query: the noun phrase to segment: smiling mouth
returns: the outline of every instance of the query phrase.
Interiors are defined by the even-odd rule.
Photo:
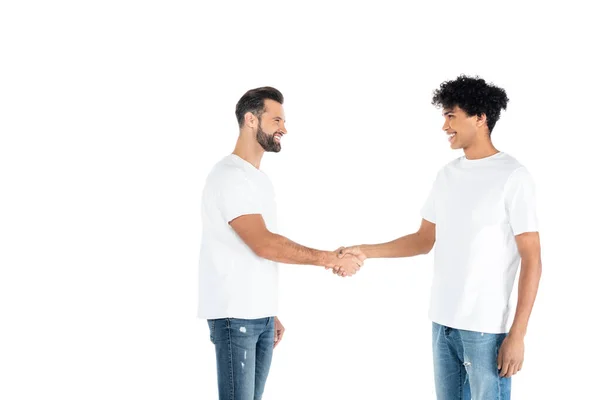
[[[454,133],[449,133],[448,136],[448,141],[452,141],[456,135],[455,131]]]
[[[275,134],[274,135],[274,140],[281,141],[281,139],[283,135],[278,133],[277,133]]]

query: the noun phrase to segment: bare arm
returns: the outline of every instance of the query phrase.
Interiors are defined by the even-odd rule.
[[[303,246],[290,240],[283,236],[270,232],[266,226],[264,220],[260,214],[242,215],[230,221],[230,225],[240,237],[250,248],[254,253],[260,257],[270,260],[290,264],[298,264],[322,266],[328,268],[332,268],[339,265],[349,268],[356,266],[360,267],[363,262],[356,257],[350,257],[346,259],[340,260],[333,251],[322,251]]]
[[[421,226],[418,231],[412,234],[407,235],[386,243],[367,245],[354,246],[343,250],[340,254],[346,254],[346,252],[353,254],[356,249],[362,251],[367,258],[388,258],[409,257],[429,253],[433,247],[436,239],[435,232],[435,224],[422,218]]]
[[[537,232],[529,232],[515,236],[517,245],[521,258],[521,269],[518,287],[518,300],[514,320],[510,332],[511,335],[517,335],[520,337],[524,337],[526,333],[528,323],[537,293],[542,270],[541,257],[541,249],[539,235]]]
[[[505,377],[510,377],[521,370],[524,360],[524,337],[526,332],[529,319],[537,293],[542,268],[541,262],[539,234],[536,232],[529,232],[515,236],[518,248],[521,258],[521,271],[519,279],[518,292],[518,301],[514,320],[510,332],[504,340],[499,350],[497,361],[500,376]]]

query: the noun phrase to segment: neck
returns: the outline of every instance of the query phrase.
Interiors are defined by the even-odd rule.
[[[470,160],[475,159],[479,159],[491,156],[499,152],[494,146],[491,141],[490,137],[488,133],[484,133],[482,136],[482,139],[475,142],[468,147],[464,148],[465,157]]]
[[[257,141],[254,134],[250,131],[246,131],[242,130],[237,141],[233,154],[234,154],[252,164],[255,168],[260,169],[260,164],[265,151],[262,147]]]

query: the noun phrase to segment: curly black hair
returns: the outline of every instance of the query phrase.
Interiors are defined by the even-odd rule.
[[[502,109],[506,110],[507,104],[509,100],[504,89],[498,87],[492,84],[488,84],[485,80],[478,77],[472,77],[460,75],[457,79],[443,82],[438,89],[434,90],[432,104],[445,109],[450,109],[457,106],[466,112],[470,116],[486,114],[487,120],[487,124],[490,134],[499,118]]]

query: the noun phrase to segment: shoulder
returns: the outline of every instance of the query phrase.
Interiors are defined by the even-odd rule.
[[[217,190],[225,188],[242,186],[247,183],[249,179],[247,171],[241,166],[234,162],[231,158],[226,157],[218,162],[212,169],[207,179],[207,185]]]
[[[460,162],[463,157],[459,157],[457,158],[452,160],[443,165],[442,167],[438,169],[438,171],[436,175],[436,179],[443,175],[444,175],[444,173],[448,171],[458,167]]]
[[[514,157],[507,153],[503,152],[498,159],[498,163],[499,167],[506,171],[510,174],[515,173],[520,173],[527,172],[527,170],[523,164],[518,160]]]
[[[504,152],[500,160],[502,169],[504,170],[507,176],[507,182],[528,182],[532,181],[531,175],[528,169],[518,160],[514,157]]]

